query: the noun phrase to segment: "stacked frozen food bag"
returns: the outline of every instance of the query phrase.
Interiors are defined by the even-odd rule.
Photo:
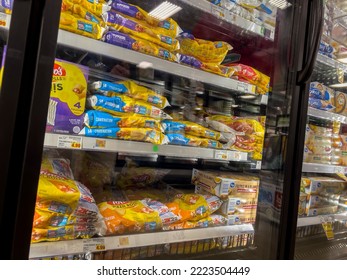
[[[188,121],[182,121],[162,120],[162,126],[167,139],[168,143],[171,144],[186,146],[193,146],[211,148],[216,148],[221,149],[223,144],[219,141],[226,141],[226,138],[219,132],[205,127],[196,123]]]
[[[221,64],[228,52],[232,47],[229,43],[221,41],[212,41],[201,39],[195,37],[189,33],[185,32],[181,33],[178,39],[180,43],[180,49],[177,51],[179,63],[185,64],[193,67],[199,69],[217,74],[222,76],[229,77],[233,76],[234,70],[232,67],[228,67]]]
[[[230,117],[222,115],[213,115],[206,118],[206,122],[208,123],[209,127],[218,131],[222,133],[224,137],[228,140],[227,144],[223,144],[223,148],[232,150],[236,150],[249,153],[252,159],[257,160],[261,160],[262,156],[263,145],[265,132],[265,117],[248,118],[246,117]]]
[[[209,193],[217,196],[223,200],[223,202],[218,212],[227,218],[227,223],[230,225],[236,224],[255,223],[258,198],[259,188],[259,179],[253,176],[249,176],[227,172],[215,171],[206,171],[193,169],[192,182],[195,186],[196,193]]]
[[[149,142],[155,144],[162,144],[164,140],[164,136],[161,130],[160,120],[172,118],[161,109],[170,106],[166,98],[147,88],[139,85],[132,81],[121,81],[117,82],[101,81],[94,81],[89,88],[93,94],[87,100],[88,107],[90,110],[86,112],[84,122],[86,126],[79,134],[94,137],[113,138],[121,140],[129,140]]]
[[[68,159],[49,157],[43,159],[40,175],[35,208],[31,241],[33,242],[67,240],[79,238],[90,238],[96,235],[104,235],[106,229],[103,218],[100,214],[93,197],[89,189],[79,182],[74,180]]]
[[[101,39],[105,30],[103,20],[102,22],[101,16],[104,8],[102,4],[95,0],[62,0],[61,13],[59,27],[61,29],[81,35],[98,40]]]
[[[309,92],[309,107],[311,107],[317,109],[331,112],[335,112],[335,91],[322,84],[318,82],[311,82]]]
[[[120,0],[111,0],[108,5],[104,5],[103,8],[105,11],[102,15],[103,20],[109,29],[107,31],[104,35],[103,40],[108,43],[154,56],[171,61],[177,61],[176,57],[173,52],[179,49],[179,43],[176,38],[181,31],[178,25],[173,19],[169,18],[163,21],[160,21],[152,17],[144,10],[137,6],[129,4]]]
[[[305,213],[307,216],[311,216],[329,214],[333,214],[339,211],[345,212],[345,209],[338,208],[341,201],[341,198],[345,197],[347,189],[347,182],[341,179],[337,179],[333,177],[323,177],[325,176],[318,177],[310,177],[304,178],[306,183],[304,186],[305,193],[307,194],[307,197]]]

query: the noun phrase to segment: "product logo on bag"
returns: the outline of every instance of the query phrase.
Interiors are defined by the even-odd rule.
[[[60,65],[56,63],[54,64],[53,73],[53,77],[64,77],[66,76],[66,72],[64,68]]]

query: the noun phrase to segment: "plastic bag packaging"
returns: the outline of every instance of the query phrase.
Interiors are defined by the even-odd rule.
[[[136,100],[132,98],[122,95],[116,95],[112,97],[109,97],[101,95],[93,95],[87,99],[87,103],[90,108],[101,111],[109,113],[113,115],[120,116],[127,114],[127,115],[135,113],[136,114],[148,117],[160,119],[170,119],[170,116],[160,109],[148,103],[141,101]]]
[[[68,0],[75,4],[79,4],[80,5],[85,9],[90,12],[98,16],[99,17],[108,9],[103,5],[104,1],[92,0]]]
[[[139,7],[134,5],[129,4],[120,0],[110,0],[110,6],[112,10],[120,13],[125,16],[130,17],[135,21],[144,25],[148,24],[148,25],[152,26],[157,33],[165,35],[174,38],[181,32],[181,30],[177,23],[171,18],[169,18],[163,21],[159,21],[152,17],[148,15],[148,13]]]
[[[168,50],[162,47],[150,42],[143,39],[116,31],[112,30],[108,30],[104,35],[102,39],[107,43],[114,45],[143,53],[149,55],[163,59],[174,62],[177,62],[177,56],[172,53]]]
[[[178,39],[180,43],[180,53],[187,55],[192,56],[206,63],[211,63],[220,64],[224,59],[229,50],[232,50],[232,46],[227,43],[222,41],[218,41],[214,42],[196,38],[192,34],[186,33],[181,33]]]
[[[66,12],[62,12],[60,17],[59,28],[71,32],[91,38],[101,40],[104,30],[105,29],[98,24],[94,22],[80,18],[77,18],[70,14]]]
[[[144,101],[148,103],[152,104],[161,109],[162,109],[170,105],[166,98],[161,95],[156,93],[148,88],[139,85],[132,81],[128,80],[129,81],[122,81],[115,83],[110,82],[106,81],[97,81],[91,84],[90,89],[95,92],[103,94],[103,95],[111,97],[120,93],[125,94],[135,99]]]
[[[125,17],[118,13],[112,11],[108,11],[101,16],[105,22],[111,29],[135,36],[153,43],[166,49],[170,51],[174,51],[179,49],[179,44],[178,40],[162,34],[158,34],[154,27],[154,29],[130,19]]]
[[[232,77],[233,73],[235,72],[233,67],[230,67],[213,63],[205,63],[192,56],[191,56],[184,54],[178,53],[177,55],[178,61],[179,63],[187,65],[201,70],[206,71],[222,76],[227,77]]]
[[[118,128],[116,127],[123,128],[146,128],[157,129],[158,131],[162,130],[161,123],[160,125],[160,120],[151,118],[134,115],[135,116],[121,117],[117,117],[112,115],[108,113],[95,110],[90,110],[85,113],[84,122],[87,127],[92,128],[112,128],[110,127]]]
[[[80,135],[84,135],[90,137],[110,138],[122,140],[139,141],[144,142],[148,142],[154,144],[163,144],[164,135],[159,131],[155,129],[145,128],[83,128],[79,134]]]
[[[149,186],[162,180],[170,171],[169,169],[159,169],[147,167],[139,167],[132,159],[126,158],[126,165],[122,169],[117,179],[116,185],[122,188],[133,186]]]
[[[175,121],[166,120],[162,121],[162,126],[164,130],[165,133],[187,133],[190,135],[206,138],[216,140],[226,140],[220,132],[216,131],[214,131],[196,123],[188,121]]]
[[[148,232],[158,230],[162,228],[162,225],[159,213],[144,204],[143,202],[134,200],[136,201],[115,201],[103,202],[98,205],[100,212],[104,218],[106,222],[107,230],[107,234],[121,234],[127,232]]]
[[[44,155],[41,164],[41,171],[44,171],[56,174],[73,180],[74,178],[73,173],[70,166],[70,160],[64,158],[60,158],[50,157],[48,155]]]
[[[196,221],[206,217],[217,210],[221,206],[222,202],[218,197],[208,195],[192,194],[178,194],[172,202],[166,203],[171,212],[180,217],[180,221]]]
[[[206,217],[196,221],[188,221],[190,220],[182,221],[178,221],[174,223],[166,225],[163,225],[163,230],[178,230],[182,229],[201,228],[217,226],[222,226],[227,225],[227,218],[222,215],[217,214],[213,214]]]
[[[205,138],[202,138],[186,134],[186,135],[181,134],[177,133],[170,133],[165,135],[165,138],[164,143],[166,139],[168,144],[178,145],[187,146],[202,147],[211,148],[215,148],[219,149],[223,147],[223,146],[219,141]]]
[[[143,203],[155,211],[159,213],[159,216],[163,225],[167,225],[175,222],[179,220],[181,218],[180,217],[171,212],[169,208],[166,205],[159,201],[150,199],[147,198],[147,199],[142,200]]]
[[[331,100],[325,100],[317,99],[310,97],[309,98],[308,104],[309,106],[310,107],[325,111],[335,112],[335,106],[329,101]]]

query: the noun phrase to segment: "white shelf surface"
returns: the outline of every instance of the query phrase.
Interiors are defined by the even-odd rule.
[[[193,0],[195,1],[187,0],[182,0],[180,1],[197,8],[207,13],[211,14],[224,21],[230,23],[243,29],[252,32],[265,38],[269,39],[273,41],[275,33],[275,28],[269,26],[265,27],[248,20],[240,16],[235,14],[224,8],[220,7],[205,0]]]
[[[334,121],[337,121],[341,123],[347,124],[347,117],[342,115],[325,111],[309,107],[308,110],[308,115],[322,119]]]
[[[339,166],[326,164],[310,163],[303,163],[302,172],[324,173],[330,174],[339,173],[347,173],[347,166]]]
[[[79,149],[97,151],[111,152],[128,153],[146,155],[153,155],[173,157],[184,158],[193,158],[228,161],[245,162],[248,160],[248,154],[244,152],[235,151],[204,148],[173,145],[155,145],[150,143],[109,139],[59,134],[46,133],[45,135],[44,146],[52,148],[75,149]],[[261,164],[257,164],[257,168],[260,168]]]
[[[59,255],[76,254],[82,253],[121,249],[154,245],[181,242],[214,238],[244,234],[253,234],[254,230],[252,224],[246,224],[242,225],[236,225],[216,227],[206,228],[158,232],[116,236],[110,236],[88,239],[81,239],[65,241],[49,242],[36,243],[31,245],[29,259],[40,258]]]
[[[332,217],[334,221],[347,221],[347,215],[346,213],[344,214],[337,214],[321,215],[309,217],[302,217],[298,218],[297,225],[297,227],[301,227],[314,225],[318,225],[322,223],[322,218]]]

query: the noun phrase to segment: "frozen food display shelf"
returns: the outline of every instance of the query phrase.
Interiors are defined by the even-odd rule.
[[[324,55],[320,53],[318,53],[317,58],[317,62],[323,64],[321,68],[320,66],[320,69],[325,70],[338,69],[340,69],[344,71],[345,72],[347,72],[347,65],[343,63]]]
[[[336,121],[340,122],[341,123],[347,124],[347,117],[342,115],[329,112],[308,107],[308,115],[314,117],[327,120]]]
[[[339,166],[326,164],[310,163],[303,163],[302,172],[322,173],[332,174],[335,173],[347,173],[347,166]]]
[[[147,233],[128,235],[102,237],[89,239],[81,239],[65,241],[47,242],[31,244],[29,258],[40,258],[44,257],[91,252],[93,252],[140,247],[162,244],[174,243],[205,239],[239,235],[244,234],[253,234],[254,230],[252,224],[247,224],[243,225],[236,225],[216,227],[195,229]]]
[[[233,91],[250,94],[255,94],[256,87],[253,85],[217,75],[190,67],[158,58],[127,49],[116,46],[69,32],[63,30],[59,30],[58,37],[58,44],[60,45],[82,50],[93,53],[98,53],[112,58],[126,61],[137,65],[142,64],[152,68],[158,70],[182,77],[198,81],[215,86],[221,87]]]
[[[236,26],[247,31],[251,32],[273,41],[275,33],[275,28],[271,26],[267,26],[265,27],[248,20],[238,15],[231,12],[224,8],[220,7],[205,0],[197,0],[193,1],[189,0],[179,0],[182,2],[189,5],[199,9],[204,12],[211,14],[220,19]]]
[[[44,147],[68,149],[79,149],[95,151],[128,153],[146,155],[152,155],[185,158],[193,158],[215,160],[231,161],[244,162],[248,162],[248,154],[244,152],[235,151],[204,148],[173,145],[156,145],[149,143],[140,142],[109,139],[89,137],[68,135],[47,133],[45,135]],[[260,168],[261,164],[257,164],[256,169]]]
[[[322,218],[332,217],[333,221],[347,221],[347,214],[331,214],[329,215],[323,215],[308,217],[304,217],[298,218],[297,227],[302,227],[314,225],[318,225],[322,223]]]

